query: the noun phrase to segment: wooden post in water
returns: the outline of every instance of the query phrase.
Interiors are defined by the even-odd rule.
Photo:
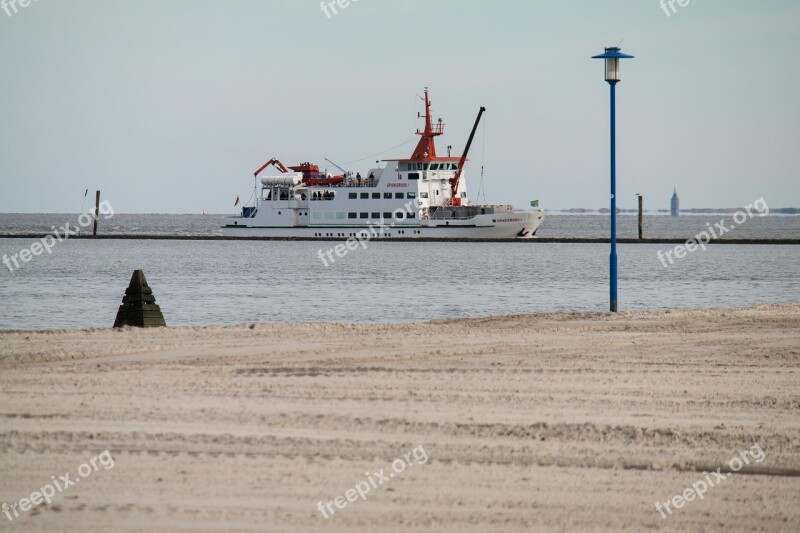
[[[641,194],[637,194],[638,198],[638,236],[639,240],[643,240],[643,197]]]
[[[97,236],[98,219],[99,213],[100,197],[101,191],[97,189],[96,194],[96,204],[94,212],[93,236]]]

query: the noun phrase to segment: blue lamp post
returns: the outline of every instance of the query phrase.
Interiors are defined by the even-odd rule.
[[[606,53],[592,57],[595,59],[605,59],[605,80],[610,84],[610,126],[611,130],[610,139],[610,160],[611,214],[611,234],[610,241],[611,245],[610,262],[610,312],[617,312],[617,263],[616,240],[616,221],[617,217],[616,200],[616,133],[615,116],[616,112],[615,91],[616,84],[620,81],[620,59],[630,59],[632,56],[621,53],[619,47],[604,48]]]

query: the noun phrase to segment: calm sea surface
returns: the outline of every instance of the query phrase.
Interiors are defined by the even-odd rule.
[[[608,303],[608,245],[574,244],[416,243],[372,242],[366,250],[360,247],[326,268],[317,254],[335,244],[314,242],[69,240],[55,245],[52,255],[42,254],[13,272],[0,263],[0,329],[110,327],[133,270],[143,268],[169,325],[190,325],[310,321],[391,322],[546,311],[606,310]],[[658,260],[655,252],[672,248],[667,245],[620,245],[620,309],[742,307],[756,304],[800,301],[800,246],[744,245],[717,245],[691,254],[666,269]],[[189,215],[119,215],[100,223],[101,232],[206,235],[216,234],[217,217]],[[729,215],[671,217],[647,216],[644,231],[651,237],[688,237]],[[541,230],[541,236],[606,236],[608,216],[549,216]],[[753,218],[727,235],[744,238],[800,238],[800,216]],[[77,215],[0,215],[0,233],[44,232],[68,222],[77,224]],[[22,239],[0,239],[0,255],[17,253],[34,242]],[[621,216],[621,236],[636,236],[636,216]]]

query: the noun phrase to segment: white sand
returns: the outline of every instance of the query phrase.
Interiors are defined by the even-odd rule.
[[[116,466],[92,474],[54,499],[10,522],[0,513],[0,529],[27,531],[97,530],[292,531],[510,531],[580,529],[800,530],[800,303],[743,310],[596,314],[545,314],[405,325],[266,325],[229,327],[0,333],[0,502],[14,503],[50,481],[51,474],[76,473],[78,466],[108,448]],[[763,462],[751,465],[663,519],[653,505],[670,499],[757,442],[766,454]],[[429,461],[412,466],[326,520],[316,509],[380,469],[391,472],[391,462],[421,444]]]

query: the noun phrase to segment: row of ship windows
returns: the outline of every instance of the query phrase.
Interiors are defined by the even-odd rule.
[[[381,212],[359,212],[361,213],[353,212],[346,213],[340,212],[335,213],[331,212],[326,212],[324,213],[316,212],[312,214],[312,219],[320,219],[333,220],[334,218],[339,219],[369,219],[371,218],[377,220],[382,218],[385,219],[405,219],[416,219],[416,212],[406,212],[401,210],[397,210],[394,212],[383,212],[381,218]]]
[[[415,170],[458,170],[458,164],[454,163],[401,163],[399,169],[400,171]]]
[[[416,198],[416,193],[412,192],[404,193],[400,192],[394,193],[388,192],[384,192],[382,197],[385,199],[403,199],[405,198],[412,199]],[[377,192],[371,193],[365,192],[359,193],[351,192],[349,195],[349,199],[370,199],[381,199],[381,193]],[[427,193],[422,193],[423,197],[427,197]]]

